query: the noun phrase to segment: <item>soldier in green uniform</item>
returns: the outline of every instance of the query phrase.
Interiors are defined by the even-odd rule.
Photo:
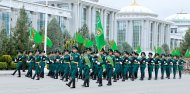
[[[87,51],[85,55],[83,56],[82,61],[84,65],[84,71],[83,69],[84,73],[84,82],[82,86],[85,87],[89,87],[90,73],[91,68],[92,70],[92,56],[90,55],[91,53],[91,48],[87,48],[86,51]]]
[[[23,60],[22,52],[20,51],[18,51],[18,54],[16,59],[15,60],[16,64],[17,62],[16,69],[12,75],[16,75],[15,74],[18,70],[18,77],[21,77],[21,72],[20,72],[22,64],[22,58]]]
[[[122,60],[120,57],[120,52],[117,50],[114,51],[115,57],[114,56],[115,60],[114,74],[114,82],[118,82],[116,81],[119,80],[119,76],[121,72],[121,68]]]
[[[129,53],[126,51],[124,51],[123,62],[122,60],[123,66],[123,72],[124,72],[122,81],[128,80],[128,79],[129,75],[128,77],[129,73],[128,75],[130,69],[130,65],[131,61],[130,63]]]
[[[166,63],[167,61],[166,72],[167,77],[166,78],[170,79],[171,70],[172,66],[172,58],[170,53],[167,58],[167,59]]]
[[[78,66],[79,61],[80,63],[80,54],[78,52],[78,48],[75,46],[71,47],[73,48],[73,53],[71,53],[71,70],[70,75],[71,73],[71,78],[70,82],[66,84],[66,85],[70,87],[72,83],[74,85],[70,88],[75,88],[75,78],[77,78]]]
[[[172,61],[173,65],[173,79],[176,79],[177,66],[177,62],[178,62],[177,56],[174,56]]]
[[[101,87],[102,85],[102,80],[103,70],[105,70],[106,69],[105,64],[105,58],[103,54],[104,53],[104,49],[101,49],[99,52],[99,54],[97,54],[98,58],[98,63],[97,61],[98,66],[97,70],[98,68],[98,78],[97,83],[99,83],[99,85],[97,86]]]
[[[24,76],[28,77],[32,77],[32,70],[35,64],[35,57],[33,55],[33,51],[29,51],[29,55],[27,63],[28,62],[29,62],[28,67],[28,71],[26,75]]]
[[[165,57],[165,54],[162,54],[161,57],[160,61],[161,63],[161,79],[164,79],[164,74],[166,70],[166,65],[167,65]]]
[[[144,80],[145,75],[146,61],[146,53],[144,52],[141,53],[141,58],[139,59],[140,65],[140,69],[141,75],[140,80]]]
[[[158,71],[160,66],[160,62],[159,55],[157,52],[155,55],[154,61],[155,67],[154,65],[155,71],[155,80],[157,80],[158,76]]]
[[[37,79],[35,80],[40,80],[40,73],[41,71],[39,63],[40,65],[40,59],[41,61],[40,57],[39,52],[40,51],[36,50],[35,57],[35,73],[32,78],[32,79],[36,79],[35,78],[37,75]]]
[[[177,61],[179,74],[179,79],[181,79],[182,75],[183,68],[185,63],[186,63],[182,58],[182,56],[180,56],[178,62]]]
[[[48,61],[49,67],[49,69],[48,76],[53,77],[54,73],[53,69],[54,57],[54,52],[52,52],[54,51],[50,52],[48,60],[49,62]]]
[[[154,54],[150,53],[149,53],[148,57],[150,58],[147,59],[148,69],[148,80],[151,80],[152,78],[152,74],[154,65],[154,61],[152,55]]]
[[[78,75],[80,75],[78,77],[79,79],[83,79],[84,77],[83,72],[82,72],[84,68],[84,63],[83,65],[82,58],[80,62],[79,63],[79,67],[78,65],[79,69]],[[83,54],[86,54],[86,50],[82,52],[84,53],[81,55],[81,57],[85,55]]]
[[[59,68],[60,66],[60,59],[61,59],[59,50],[56,50],[55,54],[56,53],[54,60],[54,79],[58,79]]]
[[[64,80],[65,77],[65,82],[67,82],[69,77],[70,68],[71,58],[69,52],[70,54],[69,50],[64,50],[64,55],[62,64],[63,62],[64,66],[64,72],[62,73],[64,73],[61,80]]]
[[[46,63],[47,57],[45,55],[45,51],[41,51],[40,58],[40,64],[41,70],[40,77],[44,78],[44,70]]]
[[[115,63],[113,55],[113,50],[111,49],[107,50],[109,51],[109,55],[107,55],[105,59],[106,59],[106,64],[107,62],[106,66],[107,64],[106,68],[107,74],[108,85],[107,83],[108,86],[112,85],[111,81],[113,72],[113,69],[115,65]]]
[[[22,57],[23,55],[22,60],[22,71],[25,72],[27,65],[27,60],[28,56],[27,55],[27,51],[25,50],[24,49],[23,53]]]
[[[135,81],[133,80],[137,78],[138,67],[139,69],[139,63],[140,65],[138,58],[137,59],[138,55],[136,52],[132,52],[132,58],[131,56],[132,62],[131,61],[132,71],[132,81]]]

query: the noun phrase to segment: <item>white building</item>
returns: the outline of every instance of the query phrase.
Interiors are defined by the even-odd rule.
[[[180,43],[183,39],[186,32],[190,27],[190,14],[182,12],[180,13],[178,13],[170,16],[165,19],[168,21],[174,22],[173,23],[171,27],[170,38],[170,48],[173,49],[180,46]]]
[[[169,38],[170,31],[170,27],[171,23],[168,22],[163,20],[159,19],[157,14],[151,10],[145,7],[140,5],[134,0],[134,2],[130,5],[121,9],[118,13],[117,16],[117,43],[120,44],[127,41],[134,49],[138,47],[139,46],[141,46],[142,50],[145,51],[150,51],[154,50],[154,47],[160,47],[165,43],[169,45],[170,43],[170,36]]]
[[[1,0],[0,5],[0,25],[4,24],[7,29],[9,32],[11,27],[15,27],[16,21],[17,18],[19,13],[19,9],[24,5],[25,8],[28,14],[29,20],[29,21],[33,23],[31,24],[35,29],[40,30],[44,28],[45,24],[45,13],[47,10],[48,16],[48,22],[54,17],[57,19],[60,25],[62,32],[67,29],[72,36],[75,32],[85,24],[88,26],[90,33],[95,33],[96,28],[97,14],[99,11],[100,13],[104,29],[105,38],[109,40],[116,39],[116,36],[114,36],[116,29],[116,14],[119,10],[99,4],[98,1],[100,0],[47,0],[48,2],[48,6],[44,5],[46,4],[46,0]]]

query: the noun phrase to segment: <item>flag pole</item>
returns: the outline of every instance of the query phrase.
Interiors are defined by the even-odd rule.
[[[45,15],[45,29],[44,42],[44,50],[46,54],[47,52],[46,53],[47,49],[47,21],[48,17],[47,12],[48,5],[48,1],[46,0],[45,4],[46,2]]]

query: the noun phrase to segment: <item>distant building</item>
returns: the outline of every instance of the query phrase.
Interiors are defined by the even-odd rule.
[[[126,41],[135,49],[140,45],[144,52],[145,51],[150,51],[154,50],[154,47],[161,47],[162,45],[166,43],[166,44],[170,45],[170,38],[169,33],[170,35],[170,29],[171,23],[167,21],[162,20],[157,18],[158,16],[156,13],[149,9],[145,7],[140,5],[134,0],[134,2],[130,5],[121,9],[118,13],[117,16],[117,42],[120,46],[123,42],[127,42]]]
[[[174,22],[173,23],[171,27],[170,36],[170,48],[173,49],[180,46],[180,43],[183,39],[186,32],[190,27],[190,14],[182,12],[180,13],[178,13],[170,16],[165,19],[168,21]]]

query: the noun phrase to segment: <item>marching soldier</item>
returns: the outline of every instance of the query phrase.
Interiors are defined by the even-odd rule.
[[[178,62],[177,61],[179,74],[179,79],[181,79],[182,75],[183,68],[185,63],[186,63],[182,58],[182,56],[180,56]]]
[[[140,80],[144,80],[145,76],[145,72],[146,64],[146,56],[145,52],[142,52],[141,54],[141,58],[139,59],[140,65],[140,69],[141,75]]]
[[[158,74],[158,72],[160,64],[159,54],[157,52],[155,55],[154,61],[155,67],[154,65],[155,71],[155,80],[157,80]]]
[[[22,59],[23,57],[22,62],[22,71],[25,72],[27,65],[27,56],[28,58],[26,50],[24,50],[23,53],[22,57],[23,55]]]
[[[178,62],[177,56],[174,56],[172,61],[173,65],[173,79],[176,79],[177,66],[177,62]]]
[[[37,50],[36,49],[35,58],[35,73],[32,78],[34,80],[37,75],[37,79],[35,80],[40,80],[40,69],[41,71],[40,67],[39,63],[40,65],[40,60],[41,60],[39,55],[39,51]]]
[[[171,70],[172,66],[172,58],[170,54],[169,54],[167,58],[167,62],[166,73],[168,79],[170,79]]]
[[[64,50],[64,55],[62,64],[63,62],[64,66],[64,72],[62,73],[64,73],[61,80],[64,80],[65,77],[65,82],[67,82],[69,78],[70,67],[71,59],[70,55],[69,54],[69,50]]]
[[[41,69],[40,77],[44,78],[44,70],[46,63],[47,57],[45,55],[45,51],[41,51],[40,61],[40,65]]]
[[[90,71],[92,67],[92,56],[89,54],[91,54],[91,50],[92,49],[88,48],[85,50],[87,51],[85,55],[83,57],[82,61],[84,65],[84,71],[83,69],[84,73],[84,82],[82,86],[85,87],[89,87],[90,73]]]
[[[130,68],[130,64],[131,62],[129,56],[129,54],[126,50],[124,53],[123,59],[123,63],[122,61],[123,65],[123,71],[124,73],[122,81],[128,80],[128,79],[129,75],[128,77],[129,73],[128,75]]]
[[[73,53],[71,53],[71,77],[70,82],[66,84],[69,88],[70,87],[72,83],[72,87],[70,88],[75,88],[75,81],[76,83],[75,78],[77,78],[77,76],[78,66],[77,68],[79,61],[80,63],[80,54],[78,52],[78,48],[75,46],[71,47],[73,48]]]
[[[131,57],[132,61],[131,65],[132,67],[132,80],[133,82],[135,78],[136,79],[137,78],[137,74],[139,65],[139,61],[137,57],[138,57],[138,54],[136,52],[132,52],[132,59]]]
[[[18,70],[18,77],[21,77],[21,72],[20,72],[22,64],[22,58],[23,60],[22,52],[20,51],[18,51],[18,54],[16,59],[15,60],[16,64],[17,62],[16,69],[12,75],[16,75],[15,74]]]
[[[50,52],[48,59],[49,63],[48,61],[49,67],[49,69],[48,76],[53,77],[54,73],[53,69],[54,57],[54,53],[52,52]]]
[[[148,56],[150,57],[147,59],[148,67],[148,73],[149,77],[148,80],[151,80],[152,79],[152,75],[154,63],[154,61],[152,57],[153,54],[151,53],[150,52]]]
[[[114,75],[114,82],[118,82],[116,81],[119,80],[119,76],[121,72],[121,67],[122,61],[120,57],[120,52],[117,50],[114,51],[115,57],[115,62]]]
[[[106,63],[107,67],[106,65],[107,76],[108,84],[107,83],[108,86],[112,85],[111,81],[113,72],[113,69],[115,65],[113,54],[113,50],[111,49],[107,50],[109,51],[109,55],[106,56],[106,61],[107,65]]]
[[[27,63],[28,62],[29,62],[28,67],[28,71],[26,75],[24,76],[28,77],[32,77],[32,70],[35,64],[35,57],[33,56],[33,52],[31,51],[29,51],[29,55]]]
[[[166,71],[166,67],[167,63],[166,62],[165,55],[163,54],[162,53],[160,61],[161,63],[161,79],[164,79],[164,72]]]
[[[97,86],[101,87],[102,85],[102,80],[103,70],[105,70],[106,69],[105,64],[105,58],[103,54],[104,53],[104,49],[102,49],[98,52],[100,53],[96,56],[98,56],[98,60],[97,65],[98,63],[98,69],[97,67],[98,71],[98,78],[97,83],[99,83],[99,85]]]
[[[55,54],[56,53],[54,60],[54,79],[58,79],[58,76],[60,64],[60,54],[59,50],[56,50]]]

